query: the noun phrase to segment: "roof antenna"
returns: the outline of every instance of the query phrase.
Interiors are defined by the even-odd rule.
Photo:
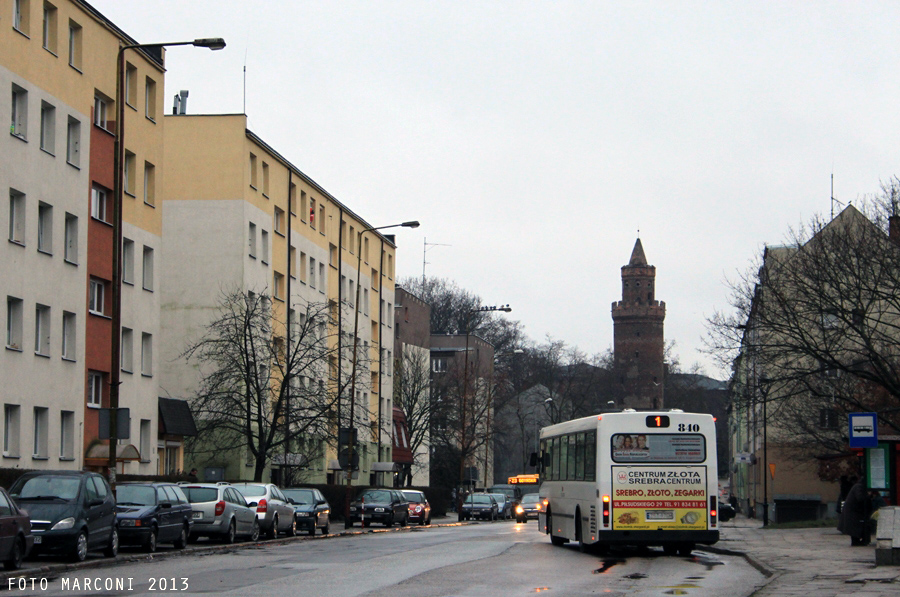
[[[247,114],[246,107],[246,91],[247,69],[247,59],[248,47],[245,51],[245,59],[243,67],[243,114],[245,115]]]
[[[426,254],[430,247],[439,246],[453,246],[449,244],[435,243],[427,243],[427,236],[424,240],[423,261],[422,288],[422,296],[424,297],[425,292],[426,280],[425,268],[428,263],[426,259]]]
[[[845,205],[834,197],[834,174],[832,170],[831,177],[831,220],[835,219],[834,218],[834,207],[835,203],[842,206]]]

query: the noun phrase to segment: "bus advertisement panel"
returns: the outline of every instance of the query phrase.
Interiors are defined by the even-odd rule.
[[[613,530],[707,530],[707,474],[705,466],[612,466],[613,493],[612,508]]]

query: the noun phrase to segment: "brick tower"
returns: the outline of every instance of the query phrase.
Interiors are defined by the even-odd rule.
[[[639,237],[635,244],[629,263],[621,268],[622,286],[622,301],[612,302],[612,316],[614,324],[614,360],[616,386],[618,390],[617,405],[624,408],[649,409],[663,408],[664,355],[664,331],[665,303],[655,299],[655,266],[648,265]]]

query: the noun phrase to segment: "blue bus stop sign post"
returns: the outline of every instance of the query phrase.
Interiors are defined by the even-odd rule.
[[[849,413],[849,444],[850,448],[874,448],[878,446],[877,427],[877,413]]]

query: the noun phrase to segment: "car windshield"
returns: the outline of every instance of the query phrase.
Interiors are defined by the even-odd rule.
[[[156,505],[156,491],[154,487],[150,486],[143,486],[139,485],[135,486],[125,485],[123,484],[118,486],[116,496],[118,505],[126,505],[149,506]]]
[[[47,475],[24,479],[20,479],[14,484],[9,493],[14,498],[22,500],[56,500],[73,501],[77,496],[80,483],[80,477],[68,476],[53,476]]]
[[[490,495],[471,495],[468,501],[472,503],[479,504],[492,504]]]
[[[182,486],[183,491],[187,497],[190,503],[200,503],[216,501],[218,498],[218,489],[209,487],[200,487]]]
[[[315,503],[314,495],[312,490],[282,490],[286,497],[294,501],[296,504],[307,505]]]
[[[503,494],[495,493],[489,494],[492,495],[498,503],[503,503],[507,500],[507,496]]]
[[[416,503],[424,503],[426,500],[423,493],[416,491],[402,491],[403,495],[409,502]]]
[[[373,502],[390,502],[391,500],[390,492],[383,490],[367,490],[359,497],[362,499]]]
[[[234,486],[244,497],[248,497],[265,496],[267,492],[266,486],[262,485],[245,485],[241,486]]]
[[[540,502],[539,494],[525,494],[522,499],[522,504],[532,504]]]

